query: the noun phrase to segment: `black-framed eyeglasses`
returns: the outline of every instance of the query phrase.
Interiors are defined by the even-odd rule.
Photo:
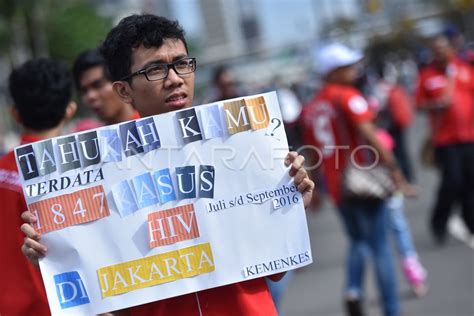
[[[178,75],[183,75],[193,73],[196,69],[196,59],[194,58],[186,57],[169,64],[165,63],[158,63],[149,65],[144,68],[122,78],[121,81],[125,81],[135,76],[144,74],[148,81],[153,81],[162,80],[168,77],[169,71],[171,67]]]

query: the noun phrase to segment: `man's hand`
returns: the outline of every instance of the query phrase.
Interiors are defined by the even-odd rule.
[[[25,223],[21,227],[22,232],[26,235],[24,242],[22,246],[22,252],[28,259],[33,265],[38,266],[38,259],[46,255],[47,248],[39,242],[41,238],[40,234],[36,232],[32,225],[38,220],[30,211],[24,211],[21,216]]]
[[[304,167],[305,158],[296,152],[289,152],[285,159],[285,164],[287,167],[291,165],[289,175],[294,178],[294,183],[300,193],[302,194],[304,206],[306,208],[308,207],[311,201],[312,196],[315,185],[313,181],[309,178],[307,172]]]
[[[267,278],[274,282],[278,282],[279,281],[284,277],[287,272],[283,272],[281,273],[275,274],[267,276]]]
[[[397,167],[391,171],[391,175],[394,182],[397,188],[405,197],[412,198],[418,197],[419,193],[419,189],[415,186],[409,183],[408,182],[403,175],[402,171]]]

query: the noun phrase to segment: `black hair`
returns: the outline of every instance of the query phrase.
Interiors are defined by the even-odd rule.
[[[386,63],[382,59],[378,59],[374,61],[373,62],[373,69],[378,78],[380,79],[384,78],[385,74]]]
[[[30,60],[12,71],[9,77],[9,91],[24,127],[37,131],[41,131],[53,128],[59,125],[64,117],[67,106],[71,99],[72,93],[72,76],[66,64],[61,61],[44,58]]]
[[[105,65],[105,61],[103,57],[98,49],[91,49],[82,52],[76,59],[73,65],[72,71],[76,87],[79,91],[80,86],[79,85],[81,76],[90,69],[101,65],[104,69],[104,76],[109,79],[108,73],[107,73]]]
[[[108,34],[100,50],[105,60],[111,78],[114,82],[120,80],[131,73],[131,65],[132,49],[142,45],[146,48],[154,47],[159,48],[163,45],[165,39],[172,39],[181,40],[187,49],[187,44],[184,37],[185,33],[177,21],[172,21],[164,17],[148,14],[143,14],[139,15],[133,15],[123,18]]]

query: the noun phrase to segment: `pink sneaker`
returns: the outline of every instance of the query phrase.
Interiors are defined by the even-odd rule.
[[[409,257],[404,259],[402,264],[404,273],[406,278],[410,284],[413,291],[417,297],[421,297],[425,295],[428,289],[426,283],[426,277],[427,273],[421,264],[416,256],[412,256],[414,257]]]

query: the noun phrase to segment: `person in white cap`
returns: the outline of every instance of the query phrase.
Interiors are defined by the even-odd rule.
[[[372,149],[372,158],[375,150],[381,163],[388,167],[394,180],[399,186],[403,186],[404,181],[392,153],[384,148],[378,141],[372,121],[375,117],[361,93],[354,86],[358,76],[357,65],[363,58],[363,54],[340,44],[330,44],[318,51],[315,60],[324,83],[316,95],[304,109],[302,114],[305,142],[318,148],[317,152],[321,154],[316,160],[322,159],[322,166],[328,191],[337,205],[344,223],[350,243],[348,251],[347,266],[347,279],[345,293],[345,301],[347,314],[353,316],[364,315],[362,306],[363,294],[363,279],[368,253],[372,255],[385,316],[399,315],[400,311],[393,259],[388,237],[389,227],[389,215],[386,201],[379,201],[347,200],[341,192],[343,171],[352,163],[360,166],[375,165],[374,160],[367,157],[367,150],[361,150],[361,145],[370,144]]]

